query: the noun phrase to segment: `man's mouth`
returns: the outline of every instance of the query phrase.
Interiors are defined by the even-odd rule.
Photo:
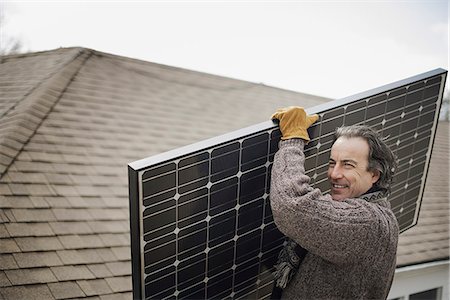
[[[332,186],[334,189],[338,189],[347,188],[347,185],[345,185],[337,184],[333,183]]]

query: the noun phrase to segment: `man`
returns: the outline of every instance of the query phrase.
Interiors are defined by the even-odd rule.
[[[291,107],[277,111],[271,118],[278,120],[282,136],[279,149],[275,156],[272,171],[270,196],[273,215],[275,223],[281,232],[290,238],[285,248],[281,251],[277,268],[276,281],[278,286],[283,287],[282,298],[289,299],[385,299],[389,293],[396,265],[396,253],[399,231],[396,219],[386,198],[389,191],[395,165],[395,157],[376,132],[365,126],[354,126],[338,128],[336,132],[336,139],[331,149],[328,172],[328,176],[331,186],[331,195],[323,195],[321,191],[310,186],[304,168],[305,157],[303,153],[304,146],[309,140],[307,129],[318,119],[318,115],[308,116],[301,107]]]

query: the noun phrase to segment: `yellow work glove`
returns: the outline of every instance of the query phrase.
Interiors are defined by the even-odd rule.
[[[308,143],[310,139],[307,130],[313,123],[317,121],[319,117],[317,114],[313,115],[307,115],[305,110],[301,107],[295,106],[290,106],[292,107],[281,108],[276,111],[271,117],[272,120],[279,120],[279,125],[282,135],[281,139],[284,140],[294,138],[299,138],[303,139]]]

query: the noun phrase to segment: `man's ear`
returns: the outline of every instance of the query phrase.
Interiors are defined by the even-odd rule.
[[[371,171],[372,177],[372,182],[373,184],[377,182],[379,179],[381,174],[379,170],[375,169],[376,170]]]

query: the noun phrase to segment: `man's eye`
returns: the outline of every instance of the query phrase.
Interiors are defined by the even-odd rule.
[[[350,163],[345,163],[345,165],[344,163],[345,167],[352,168],[354,167],[354,165]]]

